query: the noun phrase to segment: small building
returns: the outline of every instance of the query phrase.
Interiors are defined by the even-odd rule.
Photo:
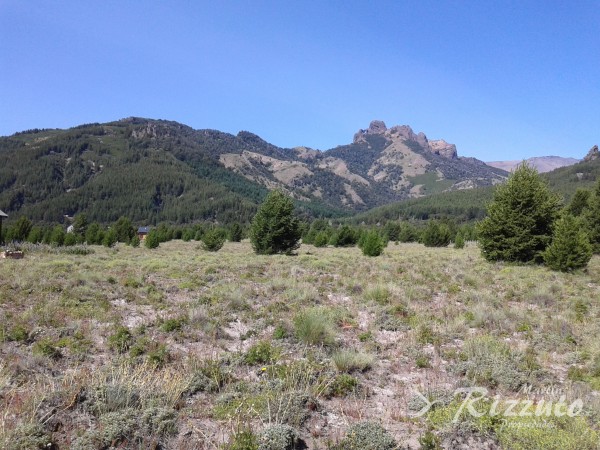
[[[148,234],[150,230],[150,227],[146,227],[139,227],[137,233],[137,235],[140,240],[141,241],[145,240],[145,239]]]
[[[8,215],[6,214],[1,210],[0,211],[0,245],[3,244],[2,224],[2,222],[4,218],[8,218]]]

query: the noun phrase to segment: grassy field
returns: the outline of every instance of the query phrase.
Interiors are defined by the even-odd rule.
[[[560,274],[543,267],[491,264],[482,259],[473,242],[464,249],[430,249],[418,244],[390,244],[380,258],[365,258],[358,249],[301,247],[297,256],[256,256],[248,243],[228,243],[217,253],[204,252],[196,242],[171,241],[154,250],[119,245],[115,248],[93,247],[79,255],[48,247],[30,247],[23,260],[0,260],[0,448],[96,448],[253,449],[295,448],[272,443],[295,434],[309,448],[359,448],[361,432],[376,449],[387,449],[385,438],[393,438],[400,448],[598,449],[600,410],[600,258],[594,256],[586,272]],[[512,399],[553,402],[581,400],[582,407],[577,417],[545,415],[542,426],[532,417],[455,416],[461,401],[456,388],[483,387],[490,393],[477,407],[495,399],[501,407]],[[419,394],[437,403],[425,415],[414,416],[425,405]],[[348,427],[365,422],[371,425],[360,429]]]

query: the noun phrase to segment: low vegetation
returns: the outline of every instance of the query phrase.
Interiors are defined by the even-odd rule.
[[[585,270],[562,272],[544,266],[486,262],[476,244],[467,241],[463,249],[428,247],[418,243],[389,243],[379,258],[364,256],[359,248],[300,246],[296,256],[255,254],[250,242],[226,242],[218,252],[205,251],[194,241],[172,240],[152,249],[122,244],[85,246],[86,252],[65,252],[79,246],[24,245],[25,259],[0,261],[0,448],[204,448],[208,449],[333,448],[454,448],[465,445],[493,448],[596,448],[600,415],[600,349],[597,344],[600,282],[600,258],[593,255]],[[584,406],[578,417],[543,417],[549,427],[539,426],[534,417],[512,417],[509,428],[497,417],[475,417],[463,411],[459,421],[453,421],[463,399],[456,391],[468,387],[487,388],[489,398],[478,403],[478,407],[512,400],[556,401],[564,394],[568,405],[579,398]],[[414,416],[425,405],[416,392],[435,403],[425,414]]]

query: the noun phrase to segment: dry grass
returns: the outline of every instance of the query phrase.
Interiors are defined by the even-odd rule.
[[[472,361],[471,371],[461,371],[466,359],[482,356],[466,347],[479,338],[497,343],[523,357],[496,361],[509,366],[522,363],[537,367],[531,380],[539,386],[581,387],[593,421],[600,417],[600,407],[592,401],[600,384],[600,348],[597,338],[600,328],[600,258],[594,257],[586,271],[572,274],[554,273],[543,267],[486,263],[472,243],[463,250],[426,248],[418,244],[390,245],[379,258],[367,258],[356,248],[339,249],[302,246],[297,257],[253,255],[249,243],[228,243],[217,253],[202,251],[195,242],[172,241],[152,250],[119,246],[114,249],[94,247],[94,253],[85,255],[57,254],[41,249],[27,253],[24,260],[0,260],[0,443],[14,441],[35,428],[48,439],[67,449],[76,436],[99,429],[102,415],[113,408],[163,408],[176,414],[178,435],[158,437],[176,449],[188,434],[206,443],[206,448],[217,448],[239,424],[259,431],[270,423],[286,423],[291,409],[298,408],[304,420],[293,425],[313,448],[323,448],[328,439],[337,440],[352,421],[379,419],[399,442],[415,446],[426,422],[410,419],[407,406],[413,389],[451,390],[471,377],[508,390],[517,385],[497,380],[485,357]],[[336,376],[335,369],[353,372],[361,391],[353,397],[331,397],[323,394]],[[83,393],[136,393],[127,404],[101,403],[107,410],[86,410]],[[252,366],[243,361],[250,347],[260,342],[269,342],[278,349],[278,359]],[[218,376],[218,385],[202,382],[193,394],[186,393],[188,385],[207,361]],[[110,345],[109,337],[124,326],[131,335],[127,348],[120,353]],[[123,449],[134,443],[121,441]]]

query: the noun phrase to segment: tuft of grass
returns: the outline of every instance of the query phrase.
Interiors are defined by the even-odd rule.
[[[296,337],[301,341],[310,345],[322,345],[329,346],[335,344],[335,334],[333,322],[327,313],[323,308],[312,308],[304,310],[297,314],[294,320],[294,326]]]
[[[373,355],[363,353],[352,350],[344,349],[333,354],[331,358],[337,370],[341,372],[349,373],[353,371],[364,371],[371,368],[374,364],[375,358]]]

